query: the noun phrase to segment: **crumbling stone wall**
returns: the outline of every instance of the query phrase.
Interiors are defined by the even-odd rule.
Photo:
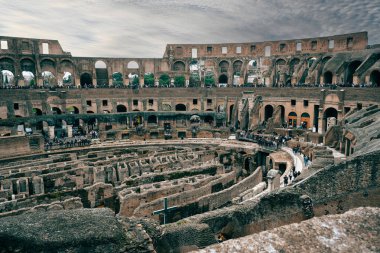
[[[166,226],[159,245],[157,247],[158,252],[178,252],[185,247],[203,247],[190,235],[195,232],[193,228],[197,225],[207,225],[203,230],[212,231],[213,237],[209,232],[204,235],[205,240],[211,243],[222,232],[226,238],[234,238],[295,222],[299,222],[314,215],[318,216],[322,215],[343,212],[352,208],[362,206],[380,206],[380,184],[379,165],[380,151],[361,156],[337,165],[327,167],[319,171],[312,176],[300,182],[293,187],[288,187],[271,193],[257,200],[199,215],[194,216]],[[175,238],[182,238],[176,241]]]

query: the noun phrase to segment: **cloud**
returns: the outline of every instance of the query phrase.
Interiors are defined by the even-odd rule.
[[[124,57],[162,57],[167,43],[215,43],[275,40],[322,36],[362,31],[369,31],[369,40],[371,44],[380,43],[380,35],[378,27],[380,20],[380,2],[371,0],[354,1],[350,0],[329,1],[325,0],[233,0],[188,0],[79,0],[63,1],[35,0],[32,5],[29,1],[17,0],[0,0],[1,5],[0,14],[0,34],[10,36],[55,39],[59,40],[64,50],[69,51],[75,56]]]

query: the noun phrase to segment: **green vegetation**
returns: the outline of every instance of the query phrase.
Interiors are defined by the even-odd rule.
[[[185,87],[185,78],[182,74],[181,76],[175,76],[174,81],[175,88],[176,87]]]
[[[146,73],[144,76],[144,85],[148,87],[154,87],[154,81],[155,83],[154,74],[152,73]]]
[[[167,74],[162,74],[159,79],[159,83],[160,87],[169,87],[170,83],[170,76]]]

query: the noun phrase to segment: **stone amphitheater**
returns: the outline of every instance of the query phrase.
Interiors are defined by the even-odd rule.
[[[106,59],[73,57],[62,49],[57,41],[6,37],[0,37],[1,42],[7,41],[7,47],[0,50],[1,83],[0,102],[0,252],[348,252],[380,252],[380,206],[380,94],[377,87],[380,56],[379,46],[368,46],[366,32],[328,37],[264,43],[227,44],[228,54],[217,54],[224,45],[169,45],[162,59]],[[187,55],[191,48],[198,48],[197,61],[207,62],[221,85],[209,88],[202,78],[198,88],[191,84],[194,57]],[[170,77],[185,76],[183,87],[167,87],[145,87],[147,71],[159,77],[166,73]],[[72,83],[63,83],[68,61],[71,65]],[[118,70],[124,78],[116,86],[112,74]],[[94,65],[97,60],[107,62],[107,68],[100,70]],[[46,70],[55,76],[55,81],[40,75]],[[280,62],[286,55],[298,61],[296,69],[291,60]],[[238,60],[242,63],[238,72],[235,63],[228,67],[223,62],[234,63]],[[137,74],[139,83],[129,80],[130,74]],[[132,60],[137,62],[137,69],[126,66]],[[272,55],[265,54],[267,45],[272,45]],[[35,79],[29,80],[24,72],[31,72]],[[335,40],[335,47],[330,48],[330,40]],[[261,65],[252,66],[252,58]],[[157,78],[157,86],[161,85],[163,79]],[[239,46],[239,52],[231,49]]]

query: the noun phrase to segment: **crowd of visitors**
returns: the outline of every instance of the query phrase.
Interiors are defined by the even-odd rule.
[[[89,139],[85,136],[76,136],[71,138],[67,137],[61,138],[56,137],[52,139],[45,139],[45,150],[48,150],[60,148],[69,148],[76,147],[87,146],[91,144],[91,140]]]
[[[275,133],[271,134],[265,134],[257,133],[250,131],[247,132],[243,131],[238,135],[238,139],[242,141],[246,141],[253,142],[265,147],[277,149],[281,147],[285,144],[287,140],[291,139],[292,138],[280,135],[279,135]]]

